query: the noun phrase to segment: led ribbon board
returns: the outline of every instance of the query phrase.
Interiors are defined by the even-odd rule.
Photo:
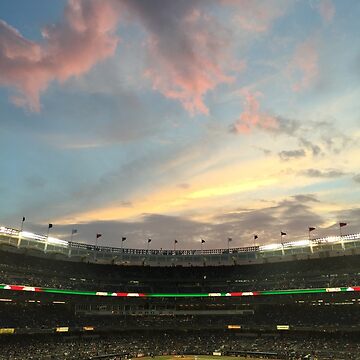
[[[134,297],[157,298],[188,297],[188,298],[203,297],[235,297],[258,296],[281,295],[307,294],[322,293],[345,292],[360,292],[360,286],[344,287],[322,288],[298,289],[275,290],[238,292],[204,293],[140,293],[118,292],[90,291],[59,289],[37,287],[33,286],[11,285],[0,284],[0,290],[23,291],[69,295],[92,296],[119,297]]]

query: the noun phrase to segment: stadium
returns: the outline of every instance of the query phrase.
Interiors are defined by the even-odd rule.
[[[0,360],[131,360],[136,358],[162,360],[360,360],[360,25],[360,0],[0,0]]]
[[[0,325],[1,359],[116,359],[151,356],[166,360],[180,358],[188,360],[207,359],[219,356],[258,359],[358,359],[360,347],[357,341],[360,331],[360,234],[345,235],[252,247],[205,250],[160,250],[115,248],[71,242],[2,226],[0,230]]]

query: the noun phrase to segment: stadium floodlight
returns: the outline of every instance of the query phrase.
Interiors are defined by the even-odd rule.
[[[61,240],[53,237],[48,237],[48,243],[60,245],[68,246],[69,242],[65,240]]]
[[[46,240],[46,236],[42,235],[40,235],[26,231],[22,231],[21,234],[22,237],[26,239],[33,239],[38,241],[45,242]]]
[[[286,247],[300,247],[309,246],[311,242],[308,240],[298,240],[300,241],[287,242],[283,244],[285,248]]]
[[[277,250],[281,250],[282,248],[282,244],[266,244],[268,245],[263,245],[259,247],[260,251],[266,251]]]

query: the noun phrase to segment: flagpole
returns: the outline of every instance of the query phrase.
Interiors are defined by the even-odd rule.
[[[47,233],[45,244],[44,251],[46,254],[47,250],[48,240],[50,227],[48,227],[47,232]]]
[[[123,262],[123,256],[124,252],[123,245],[124,241],[126,241],[126,237],[122,237],[121,240],[121,262]]]
[[[97,246],[98,238],[98,234],[96,234],[95,244],[94,255],[94,259],[96,263],[97,261]]]
[[[347,224],[348,223],[340,222],[339,223],[339,227],[340,237],[342,249],[345,250],[345,246],[343,237],[342,232],[342,227],[346,226]]]
[[[19,233],[18,238],[17,248],[20,248],[21,240],[22,229]]]
[[[71,255],[71,245],[72,241],[69,242],[69,247],[68,256],[70,259]]]
[[[285,254],[283,240],[282,241],[284,233],[281,231],[281,238],[282,252],[283,257]]]
[[[17,247],[20,248],[21,241],[21,237],[23,230],[23,225],[25,221],[25,217],[23,217],[21,223],[21,228],[19,234]]]
[[[25,217],[23,217],[21,223],[21,230],[20,230],[22,233],[23,229],[23,225],[25,221]]]
[[[96,239],[95,243],[96,249],[98,246],[98,238],[99,238],[103,235],[101,233],[97,233],[96,235]]]
[[[72,229],[71,232],[71,236],[69,244],[69,248],[68,257],[71,257],[71,246],[73,239],[73,235],[78,232],[77,231],[76,229]]]
[[[46,240],[45,242],[44,253],[46,253],[47,252],[48,242],[50,228],[54,227],[53,226],[50,222],[48,225]]]

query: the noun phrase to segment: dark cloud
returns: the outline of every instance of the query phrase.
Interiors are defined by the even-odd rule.
[[[298,120],[286,118],[281,116],[277,116],[276,118],[278,123],[278,128],[272,128],[267,130],[269,131],[278,134],[285,134],[291,136],[296,136],[300,130],[301,128],[301,122]]]
[[[344,176],[346,173],[340,170],[332,169],[323,170],[315,169],[308,169],[306,170],[301,172],[301,174],[309,177],[316,178],[335,178]]]
[[[327,121],[311,122],[311,128],[315,131],[319,132],[319,140],[326,148],[330,152],[335,154],[339,154],[341,152],[345,149],[357,144],[355,138],[343,133],[343,132],[334,126],[335,119],[331,119]]]
[[[313,156],[316,156],[321,155],[322,152],[320,146],[319,146],[308,140],[301,137],[299,139],[299,143],[304,146],[307,150],[310,150]]]
[[[255,147],[256,149],[260,151],[265,155],[271,155],[272,153],[272,151],[268,149],[260,147]]]
[[[282,151],[278,154],[281,160],[286,161],[296,158],[300,158],[305,156],[306,154],[304,150],[302,149],[296,149],[298,150]]]
[[[78,241],[86,243],[94,243],[95,239],[96,233],[102,233],[101,243],[107,246],[120,246],[122,236],[128,237],[124,246],[132,248],[142,248],[146,247],[148,238],[152,238],[151,248],[165,248],[172,249],[174,240],[177,239],[179,248],[197,248],[198,242],[202,237],[206,239],[209,229],[209,224],[198,222],[179,216],[171,216],[155,214],[144,214],[136,221],[99,221],[88,223],[65,225],[67,226],[57,226],[54,223],[54,230],[53,234],[65,239],[69,239],[72,228],[79,230],[74,241]],[[41,229],[39,225],[32,228]]]
[[[327,221],[316,213],[312,208],[313,204],[320,201],[312,194],[299,194],[279,201],[259,209],[238,209],[228,213],[221,214],[207,221],[195,221],[183,216],[171,216],[159,214],[143,214],[137,221],[100,221],[62,226],[54,225],[53,234],[65,239],[70,237],[71,229],[75,228],[79,231],[74,240],[89,243],[95,242],[95,233],[103,233],[102,244],[112,246],[120,246],[122,236],[127,236],[126,247],[144,248],[149,237],[153,240],[151,244],[151,248],[172,248],[174,240],[178,239],[178,248],[199,248],[199,242],[201,238],[206,239],[206,246],[210,248],[219,248],[227,246],[226,239],[231,236],[233,240],[232,246],[244,246],[253,244],[253,235],[257,234],[261,244],[280,241],[280,231],[287,231],[287,241],[307,238],[307,230],[309,226],[316,226],[316,236],[333,235],[337,233],[336,224],[332,227],[324,226]],[[334,225],[339,221],[347,221],[356,225],[360,213],[360,209],[353,209],[334,214]],[[26,224],[34,230],[44,232],[47,228],[43,225],[34,225]],[[348,227],[348,232],[357,231],[356,226]]]
[[[296,195],[292,197],[295,201],[297,201],[301,203],[310,202],[319,202],[315,195],[311,194],[304,195],[302,194],[300,195]]]
[[[182,184],[178,184],[177,187],[180,188],[185,189],[189,189],[190,188],[190,184],[186,183],[180,183]]]
[[[327,228],[330,230],[332,230],[336,232],[336,234],[339,234],[340,229],[339,228],[339,223],[344,222],[348,224],[346,226],[342,228],[342,234],[347,234],[360,233],[360,225],[359,221],[360,215],[360,208],[356,206],[356,208],[347,209],[335,212],[334,217],[334,223]]]
[[[353,179],[355,182],[360,184],[360,174],[356,174],[358,175],[354,175],[353,178]]]

